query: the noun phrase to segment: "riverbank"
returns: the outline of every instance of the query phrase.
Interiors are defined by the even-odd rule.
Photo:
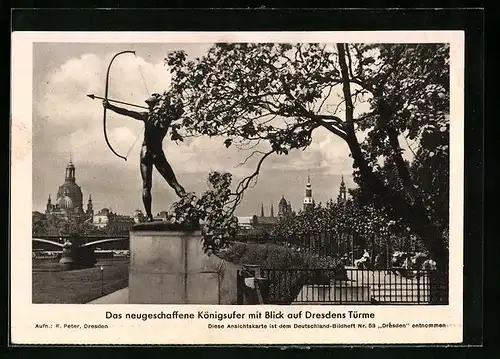
[[[129,262],[128,258],[119,258],[115,259],[107,259],[99,260],[95,267],[66,271],[33,271],[32,276],[32,303],[59,304],[82,304],[124,288],[128,286],[128,266]],[[101,266],[103,267],[101,284]]]

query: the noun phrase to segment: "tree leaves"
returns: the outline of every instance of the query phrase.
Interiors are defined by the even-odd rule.
[[[172,71],[172,86],[157,114],[161,116],[178,118],[179,130],[172,131],[174,138],[186,136],[222,136],[226,147],[240,143],[267,142],[275,153],[285,155],[294,149],[306,149],[311,143],[313,129],[322,127],[347,141],[351,150],[358,147],[357,138],[347,135],[346,122],[332,123],[323,120],[329,113],[321,107],[331,92],[339,92],[340,84],[349,86],[354,108],[364,100],[364,113],[357,114],[355,129],[367,136],[361,144],[361,155],[356,152],[353,175],[356,182],[366,191],[364,195],[378,202],[379,210],[397,219],[399,211],[386,208],[391,206],[389,198],[401,198],[410,208],[419,202],[411,188],[418,188],[417,197],[423,197],[431,223],[446,223],[444,211],[438,211],[435,203],[445,204],[449,156],[448,140],[449,134],[449,46],[444,44],[350,44],[345,46],[347,73],[340,73],[340,56],[336,47],[320,44],[218,43],[199,59],[188,60],[184,52],[170,53],[166,60]],[[401,161],[403,150],[397,142],[404,139],[412,143],[412,150],[416,155],[411,164]],[[383,196],[367,184],[374,181],[383,185],[391,196]],[[169,112],[168,103],[175,103],[184,110]],[[412,210],[405,213],[405,223],[413,223]],[[410,178],[403,177],[409,168]]]
[[[320,204],[311,209],[294,214],[284,218],[270,231],[271,238],[277,242],[290,243],[300,246],[307,246],[310,235],[320,236],[327,234],[333,234],[340,248],[351,250],[351,235],[355,232],[358,243],[373,243],[379,248],[387,244],[391,245],[391,250],[408,250],[408,244],[414,242],[414,249],[423,250],[422,244],[415,239],[411,232],[398,221],[392,219],[389,214],[371,204],[367,205],[360,197],[359,192],[355,191],[353,198],[345,203],[334,202],[330,199],[324,207]],[[347,240],[350,243],[342,243]]]
[[[224,248],[229,244],[228,241],[236,235],[237,225],[237,219],[227,207],[230,202],[231,196],[231,187],[232,175],[229,173],[221,173],[214,171],[209,173],[208,180],[208,189],[199,198],[192,192],[172,205],[168,219],[171,223],[188,224],[197,224],[202,222],[203,230],[203,248],[206,253],[212,253]]]

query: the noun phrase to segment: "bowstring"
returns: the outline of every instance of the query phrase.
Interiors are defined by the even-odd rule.
[[[128,158],[128,157],[140,138],[142,133],[144,132],[144,126],[143,126],[140,133],[136,136],[136,138],[134,142],[128,151],[125,157]]]
[[[135,58],[136,60],[136,64],[140,74],[147,93],[149,96],[150,94],[142,69],[142,68],[138,61],[137,54],[134,53]],[[136,136],[136,138],[134,142],[128,151],[125,157],[128,158],[128,157],[133,149],[137,143],[140,137],[144,131],[144,126],[143,126],[140,133]]]
[[[143,81],[143,83],[145,87],[146,91],[149,94],[147,95],[151,95],[148,88],[147,84],[145,80],[144,75],[142,71],[142,68],[138,61],[137,56],[138,55],[134,54],[136,59],[136,64],[138,67],[139,72]]]

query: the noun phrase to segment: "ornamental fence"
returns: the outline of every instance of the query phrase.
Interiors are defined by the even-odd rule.
[[[375,270],[347,268],[342,270],[324,269],[263,269],[259,270],[245,269],[237,272],[238,294],[238,304],[283,304],[287,305],[302,304],[359,305],[448,305],[448,275],[434,270],[409,270],[402,268],[394,268],[387,270]]]

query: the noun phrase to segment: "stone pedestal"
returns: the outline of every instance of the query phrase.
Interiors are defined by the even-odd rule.
[[[202,251],[201,234],[199,230],[188,227],[162,222],[153,222],[135,225],[130,233],[129,301],[132,304],[221,304],[221,284],[224,274],[224,261],[214,255],[208,256]]]

